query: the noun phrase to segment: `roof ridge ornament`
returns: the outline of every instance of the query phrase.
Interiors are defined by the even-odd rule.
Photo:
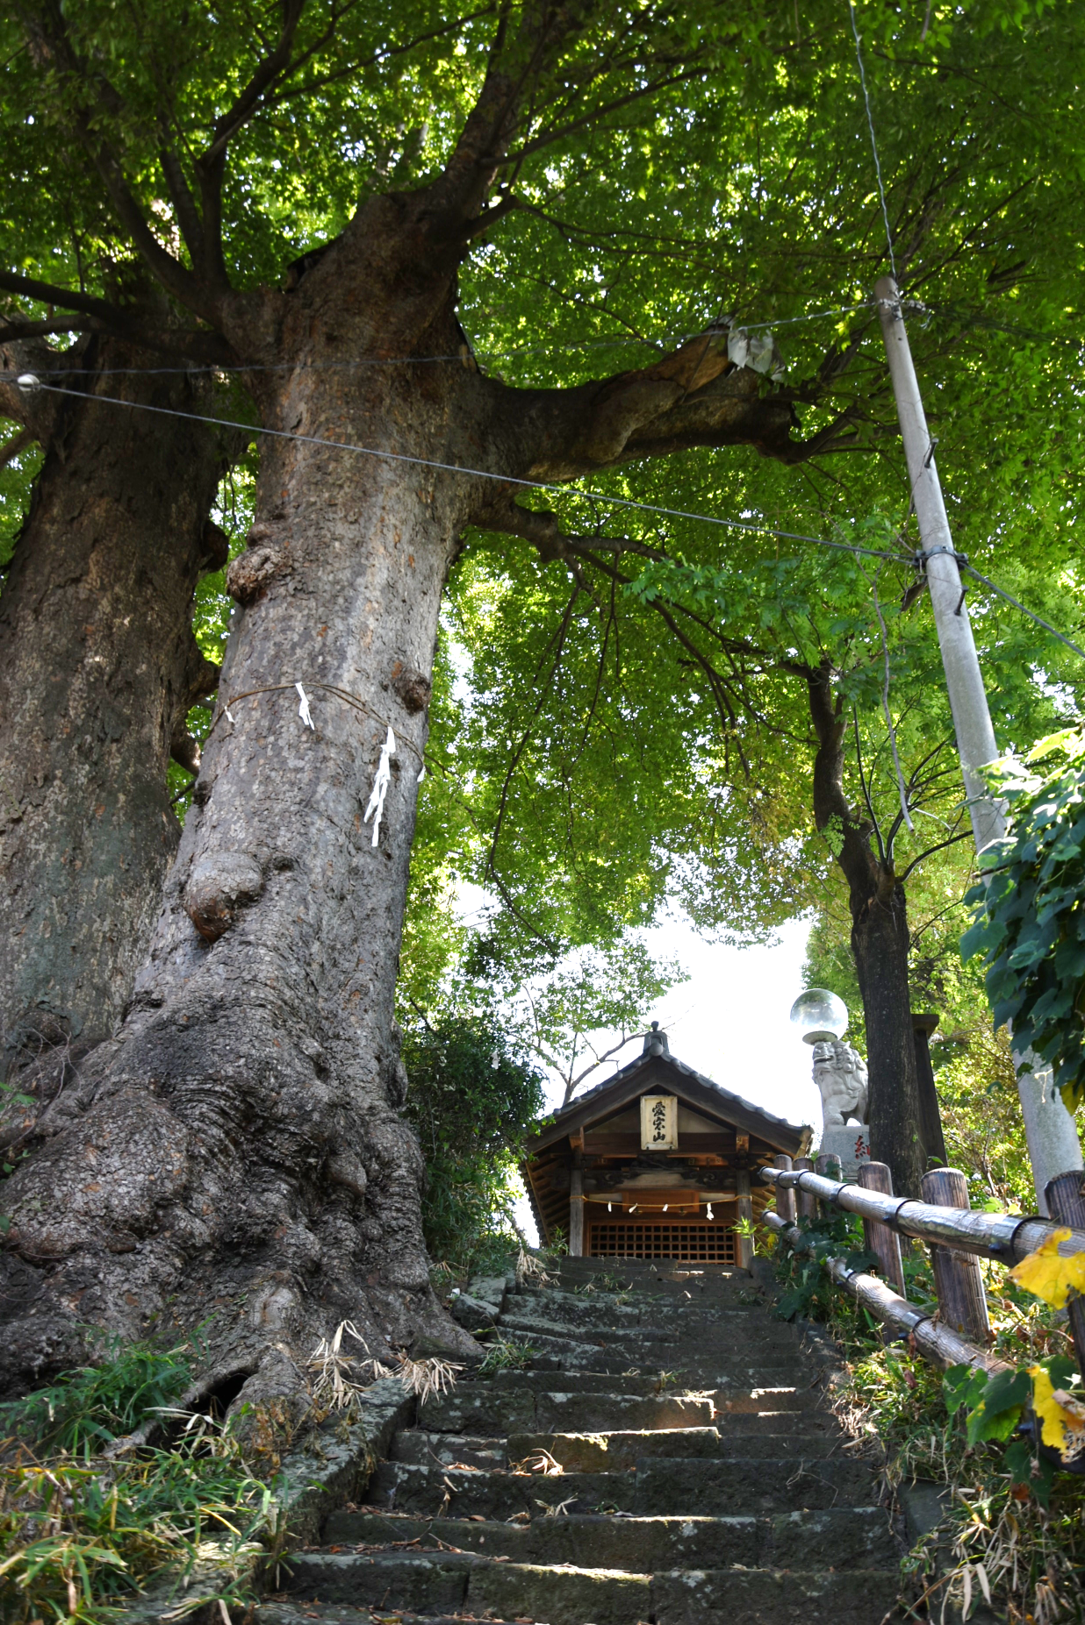
[[[645,1033],[642,1054],[655,1055],[670,1054],[667,1033],[661,1029],[658,1021],[652,1021],[650,1030]]]

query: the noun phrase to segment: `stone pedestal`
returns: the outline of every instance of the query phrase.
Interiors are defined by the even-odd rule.
[[[860,1164],[870,1162],[870,1133],[868,1125],[848,1124],[829,1124],[823,1130],[818,1155],[830,1154],[839,1158],[845,1182],[856,1182]]]

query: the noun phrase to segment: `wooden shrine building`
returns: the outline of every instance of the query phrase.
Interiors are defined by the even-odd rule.
[[[543,1242],[565,1235],[571,1256],[677,1260],[749,1267],[753,1249],[734,1227],[744,1219],[753,1220],[771,1197],[768,1186],[760,1186],[755,1171],[781,1153],[794,1157],[806,1154],[811,1129],[793,1125],[721,1087],[670,1055],[666,1036],[653,1025],[641,1055],[611,1078],[558,1111],[530,1140],[522,1171]]]

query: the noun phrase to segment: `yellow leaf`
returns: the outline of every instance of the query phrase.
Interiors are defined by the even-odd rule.
[[[1080,1448],[1085,1432],[1085,1421],[1081,1417],[1082,1406],[1060,1390],[1055,1390],[1048,1372],[1041,1365],[1029,1368],[1033,1384],[1033,1405],[1035,1413],[1042,1421],[1042,1442],[1065,1455],[1067,1451],[1067,1432],[1073,1436],[1069,1442],[1074,1454]]]
[[[1085,1251],[1063,1257],[1058,1252],[1059,1244],[1069,1239],[1071,1235],[1070,1229],[1059,1229],[1049,1236],[1037,1251],[1024,1259],[1009,1275],[1017,1284],[1056,1308],[1063,1308],[1070,1290],[1085,1294]]]

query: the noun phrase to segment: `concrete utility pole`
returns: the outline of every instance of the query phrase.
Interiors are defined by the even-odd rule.
[[[925,570],[940,646],[977,852],[1007,833],[1003,808],[988,791],[980,770],[999,756],[935,460],[903,318],[899,292],[893,277],[885,276],[874,285],[896,402],[923,550],[919,558]],[[1059,1174],[1083,1167],[1082,1153],[1074,1121],[1054,1086],[1050,1068],[1018,1074],[1017,1083],[1040,1212],[1046,1213],[1045,1186]],[[1028,1057],[1014,1052],[1018,1068]]]

